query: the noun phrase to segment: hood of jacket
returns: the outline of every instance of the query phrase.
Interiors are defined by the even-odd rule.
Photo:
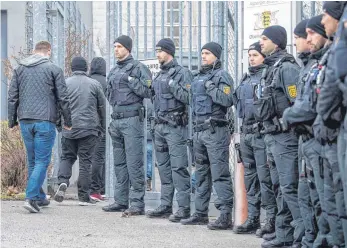
[[[97,74],[101,75],[106,76],[106,61],[101,57],[96,57],[92,60],[90,70],[90,75]]]
[[[37,65],[48,62],[50,61],[48,57],[37,54],[34,54],[26,58],[21,60],[19,63],[21,65],[28,67],[36,66]]]

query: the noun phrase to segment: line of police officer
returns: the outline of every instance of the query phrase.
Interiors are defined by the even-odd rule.
[[[250,72],[246,73],[235,91],[235,103],[238,115],[243,121],[240,151],[245,169],[245,178],[249,212],[247,221],[243,225],[233,228],[237,233],[254,232],[259,226],[259,211],[261,204],[266,211],[267,218],[273,219],[273,193],[277,200],[274,234],[264,234],[261,229],[257,231],[258,236],[262,235],[265,240],[261,247],[344,247],[347,236],[346,190],[346,132],[344,128],[346,100],[347,96],[346,75],[347,37],[347,9],[345,2],[331,1],[323,4],[324,14],[300,22],[294,30],[297,52],[301,69],[293,56],[285,52],[286,42],[286,32],[281,26],[272,26],[265,29],[258,44],[253,44],[249,49]],[[266,170],[263,155],[266,150],[268,167]],[[268,190],[272,183],[273,192],[268,195]],[[272,222],[266,221],[269,227]]]
[[[156,46],[157,58],[161,65],[161,71],[152,81],[151,74],[147,67],[131,57],[132,40],[127,36],[119,36],[114,43],[114,51],[118,62],[108,75],[107,99],[113,108],[112,119],[109,130],[112,139],[114,158],[114,166],[116,178],[114,203],[103,208],[104,211],[115,212],[121,212],[127,216],[144,214],[144,195],[145,191],[142,147],[143,135],[143,121],[145,117],[143,98],[152,98],[154,103],[153,132],[156,156],[161,182],[161,204],[156,209],[147,211],[147,217],[169,217],[170,221],[185,224],[207,224],[210,229],[225,229],[230,228],[232,223],[231,216],[233,204],[233,189],[229,169],[229,155],[230,133],[226,116],[228,109],[232,104],[233,81],[230,75],[222,68],[220,59],[223,48],[218,44],[213,42],[207,43],[202,49],[202,63],[201,70],[194,75],[187,69],[178,64],[175,58],[175,46],[171,39],[161,39]],[[187,130],[189,106],[192,105],[194,126],[193,144],[195,157],[196,173],[196,180],[195,213],[191,215],[190,210],[190,176],[188,170],[187,143],[189,139]],[[208,224],[208,209],[213,184],[218,196],[216,206],[221,212],[220,217],[214,222]],[[176,213],[172,213],[173,196],[176,189],[179,208]]]
[[[115,187],[114,203],[103,208],[104,211],[122,212],[127,216],[144,214],[144,200],[145,186],[142,149],[144,112],[143,98],[152,98],[155,108],[153,123],[154,143],[161,183],[161,205],[147,212],[148,217],[169,217],[170,221],[188,225],[207,225],[211,229],[229,229],[232,225],[233,189],[228,165],[230,137],[229,121],[225,114],[234,103],[237,109],[238,117],[242,119],[240,152],[245,168],[245,178],[249,212],[246,222],[233,228],[235,233],[256,233],[265,240],[261,247],[344,247],[347,231],[345,206],[347,186],[345,171],[346,159],[346,132],[342,124],[345,117],[345,106],[347,101],[346,58],[347,25],[339,21],[343,13],[345,2],[324,2],[324,14],[299,23],[294,31],[299,58],[303,66],[299,66],[294,57],[286,52],[287,36],[285,29],[280,26],[270,26],[263,31],[260,42],[252,45],[248,51],[250,67],[248,73],[244,75],[238,88],[234,90],[232,77],[222,68],[220,58],[222,49],[219,44],[212,42],[206,44],[201,48],[202,66],[194,75],[175,61],[175,47],[171,39],[163,39],[157,43],[157,57],[161,65],[161,72],[152,80],[149,69],[131,56],[132,40],[126,36],[120,36],[114,43],[117,64],[110,72],[108,78],[107,98],[113,108],[112,121],[109,128],[114,152],[114,167],[117,180]],[[190,188],[186,147],[188,138],[187,131],[187,121],[193,121],[193,147],[196,169],[195,212],[190,216]],[[213,184],[217,195],[215,204],[221,214],[215,222],[208,223],[208,208]],[[176,189],[179,208],[176,213],[172,213],[173,196]],[[260,206],[266,210],[266,223],[260,228]],[[188,120],[189,105],[192,107],[193,120]]]

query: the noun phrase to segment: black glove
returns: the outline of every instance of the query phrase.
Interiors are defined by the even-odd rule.
[[[213,81],[209,80],[207,81],[206,81],[204,85],[206,89],[212,88],[216,86],[215,85]]]

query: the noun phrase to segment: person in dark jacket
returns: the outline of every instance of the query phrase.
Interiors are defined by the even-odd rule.
[[[115,67],[111,69],[107,79],[107,89],[106,96],[113,110],[111,123],[108,130],[112,140],[114,164],[114,170],[116,178],[115,191],[114,196],[115,202],[108,206],[101,208],[105,211],[110,212],[124,212],[124,216],[139,215],[144,215],[145,178],[143,160],[143,144],[144,128],[143,123],[145,116],[145,108],[143,105],[144,98],[151,98],[151,90],[152,76],[149,68],[131,56],[132,44],[132,40],[129,36],[121,35],[114,42],[114,54],[117,59]]]
[[[241,156],[244,167],[244,177],[247,194],[248,208],[248,219],[241,225],[234,227],[234,232],[239,234],[257,232],[257,236],[261,237],[267,233],[273,233],[275,230],[275,219],[277,211],[276,198],[273,189],[276,186],[272,184],[271,176],[272,174],[267,163],[266,150],[264,137],[260,132],[260,124],[254,115],[253,94],[253,88],[260,84],[261,75],[265,67],[263,63],[265,55],[261,53],[261,48],[258,41],[249,47],[248,54],[249,64],[248,73],[245,73],[241,81],[234,94],[234,105],[236,106],[238,117],[242,120],[240,146]],[[261,205],[266,211],[266,223],[260,230],[260,211]],[[275,172],[275,167],[271,169]]]
[[[198,74],[194,78],[191,84],[192,103],[194,127],[193,142],[193,147],[195,159],[196,188],[195,199],[195,211],[190,218],[181,220],[181,224],[186,225],[207,225],[208,228],[214,230],[224,230],[232,227],[232,216],[231,216],[234,200],[234,193],[229,168],[229,147],[231,134],[229,128],[229,123],[226,118],[227,110],[232,106],[233,102],[232,96],[234,89],[233,79],[227,71],[223,69],[221,60],[222,48],[218,43],[210,42],[201,47],[202,64]],[[209,203],[213,185],[218,197],[215,202],[216,208],[220,211],[220,215],[218,219],[209,223],[208,215]]]
[[[153,97],[155,116],[154,145],[156,152],[156,156],[161,183],[161,203],[156,209],[147,211],[147,216],[151,218],[163,218],[168,217],[171,222],[179,222],[181,219],[190,217],[190,176],[188,170],[187,145],[187,131],[188,117],[186,105],[188,104],[189,94],[186,85],[192,81],[192,75],[190,71],[178,64],[175,58],[175,46],[173,41],[167,37],[159,41],[156,46],[156,52],[161,70],[153,80],[154,97]],[[173,199],[175,190],[177,190],[176,196],[179,208],[177,212],[172,212]]]
[[[280,190],[277,195],[278,208],[284,210],[279,212],[276,218],[275,239],[263,243],[262,247],[267,248],[287,246],[293,244],[293,247],[299,247],[304,233],[304,227],[298,203],[298,139],[292,130],[286,128],[281,124],[284,110],[293,104],[295,100],[297,92],[296,86],[298,79],[300,68],[292,55],[288,54],[286,50],[287,40],[287,35],[286,30],[281,26],[275,25],[265,28],[261,36],[260,43],[263,52],[266,56],[264,63],[267,67],[262,77],[263,82],[257,89],[254,95],[256,102],[254,100],[256,117],[262,121],[262,128],[261,133],[265,134],[265,142],[268,154],[268,160],[271,167],[276,167],[279,177]],[[263,238],[268,240],[268,235],[264,235]]]
[[[106,138],[104,134],[100,139],[96,147],[95,146],[95,151],[92,162],[92,172],[91,193],[90,197],[94,200],[99,201],[104,199],[102,195],[105,193],[105,158]],[[101,86],[104,93],[106,92],[106,62],[103,58],[99,57],[94,57],[91,63],[90,72],[90,78],[91,78],[99,82]],[[103,109],[105,110],[104,117],[106,117],[106,107]],[[106,123],[106,119],[104,119],[102,123]]]
[[[63,130],[62,145],[62,152],[60,164],[58,172],[58,181],[59,187],[54,197],[57,202],[62,202],[72,173],[72,166],[79,157],[79,166],[78,191],[79,205],[84,206],[95,204],[95,201],[90,198],[91,169],[95,146],[97,145],[100,136],[105,134],[105,106],[106,100],[101,86],[99,82],[88,77],[87,72],[88,67],[85,59],[81,57],[76,57],[72,59],[71,67],[73,75],[67,79],[68,94],[70,98],[73,126],[72,130]]]
[[[328,242],[330,246],[344,247],[347,240],[347,216],[343,194],[344,195],[341,177],[341,172],[344,172],[344,168],[339,169],[338,156],[337,141],[345,112],[342,102],[342,93],[339,88],[340,81],[336,74],[336,68],[334,63],[336,54],[335,48],[340,42],[341,35],[338,29],[339,20],[343,13],[343,9],[345,2],[341,1],[328,1],[323,3],[323,14],[322,23],[325,29],[327,36],[333,41],[327,54],[327,58],[321,73],[322,81],[320,85],[320,91],[318,95],[317,110],[318,115],[313,126],[315,138],[321,143],[322,147],[321,156],[323,160],[324,168],[324,178],[328,178],[324,183],[324,190],[329,193],[325,195],[325,202],[332,239]]]
[[[24,206],[30,213],[36,213],[40,211],[39,206],[50,204],[42,188],[50,161],[56,133],[56,124],[59,114],[62,113],[66,129],[71,129],[71,116],[69,99],[62,69],[52,63],[49,59],[51,52],[51,46],[49,42],[45,41],[40,41],[35,46],[34,54],[20,62],[18,67],[14,70],[8,94],[8,104],[9,128],[17,127],[19,119],[22,136],[26,147],[28,163],[28,181],[26,191],[26,200]]]

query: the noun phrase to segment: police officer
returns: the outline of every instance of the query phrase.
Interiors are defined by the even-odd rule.
[[[147,211],[147,217],[163,217],[171,215],[168,219],[173,222],[178,222],[182,219],[190,217],[190,176],[187,169],[188,165],[186,139],[187,141],[187,129],[188,119],[186,105],[188,104],[189,94],[186,84],[191,83],[193,77],[190,71],[178,64],[174,57],[175,53],[175,46],[172,40],[168,38],[164,38],[157,43],[156,48],[157,56],[161,70],[153,81],[154,99],[154,107],[156,115],[155,136],[155,145],[156,155],[161,182],[161,203],[159,207],[154,210]],[[177,198],[179,209],[175,214],[172,214],[172,204],[175,188],[177,191]]]
[[[145,117],[143,99],[151,97],[151,74],[148,68],[143,64],[138,61],[134,60],[131,54],[132,44],[132,40],[129,36],[122,35],[115,40],[114,45],[114,50],[115,56],[118,60],[115,67],[109,72],[107,83],[107,98],[113,110],[112,117],[112,121],[109,127],[109,132],[112,139],[114,161],[114,165],[116,180],[114,197],[115,201],[113,204],[103,207],[103,211],[109,211],[113,212],[124,211],[124,215],[139,215],[144,214],[145,179],[143,163],[143,139],[144,133],[143,121]],[[128,208],[130,199],[130,207]]]
[[[286,109],[283,115],[283,120],[286,125],[293,127],[296,134],[300,136],[299,149],[299,180],[298,195],[300,211],[304,221],[305,229],[305,235],[301,242],[304,247],[324,247],[326,244],[324,240],[329,232],[326,216],[327,213],[322,214],[322,208],[321,204],[324,200],[323,180],[319,161],[321,146],[313,137],[312,125],[316,117],[316,107],[317,99],[312,97],[315,90],[319,68],[318,64],[327,49],[323,47],[327,40],[324,28],[321,24],[322,15],[319,15],[298,24],[294,31],[297,51],[301,60],[304,65],[301,70],[298,83],[298,95],[293,106]],[[319,228],[319,234],[317,234],[317,221]]]
[[[226,114],[229,107],[232,106],[233,81],[230,75],[226,71],[222,69],[222,64],[220,60],[222,48],[218,43],[211,42],[204,45],[201,50],[202,64],[200,71],[193,80],[191,87],[193,105],[194,125],[193,146],[195,159],[196,173],[195,213],[190,218],[181,220],[181,223],[185,225],[203,225],[208,223],[208,212],[211,193],[213,184],[218,197],[215,202],[215,206],[221,213],[218,219],[214,222],[208,224],[208,229],[226,229],[231,227],[232,223],[231,213],[233,205],[233,190],[229,168],[229,145],[231,136],[226,119]]]
[[[293,104],[296,97],[296,85],[298,78],[300,68],[295,61],[294,57],[286,52],[287,37],[286,30],[280,26],[276,25],[265,28],[261,36],[260,43],[263,53],[267,56],[264,62],[268,67],[263,75],[263,79],[260,87],[256,90],[257,94],[257,100],[255,101],[257,118],[261,119],[263,127],[261,133],[265,134],[265,141],[269,156],[270,166],[276,166],[279,177],[280,191],[278,195],[278,207],[282,209],[283,214],[280,221],[277,217],[276,234],[276,238],[269,241],[265,241],[262,245],[263,248],[288,246],[294,243],[292,247],[299,247],[302,238],[304,234],[304,227],[298,203],[298,139],[292,130],[284,127],[282,121],[282,116],[285,109]],[[293,232],[292,227],[295,228],[293,241]],[[291,224],[291,215],[293,219]]]
[[[342,17],[340,18],[338,30],[337,34],[340,38],[340,42],[337,44],[335,49],[337,50],[334,63],[335,63],[336,72],[336,76],[340,79],[339,87],[343,94],[343,105],[347,108],[347,73],[346,66],[342,63],[347,63],[345,54],[347,53],[347,23],[347,5],[345,5],[344,11]],[[347,140],[347,117],[344,118],[344,123],[341,125],[338,140],[338,151],[339,165],[341,173],[343,184],[344,195],[345,205],[347,205],[347,169],[345,165],[347,164],[346,158]]]
[[[324,180],[325,202],[328,215],[328,220],[331,231],[332,239],[329,244],[339,247],[343,247],[347,238],[347,216],[345,208],[345,204],[343,198],[343,189],[338,161],[337,148],[337,139],[340,127],[345,111],[342,102],[342,94],[338,87],[339,81],[336,75],[334,65],[334,58],[336,53],[335,46],[339,43],[340,37],[334,37],[337,30],[339,20],[342,15],[343,11],[344,2],[324,2],[323,9],[324,12],[322,22],[325,28],[326,33],[333,41],[328,54],[324,72],[322,73],[323,79],[318,97],[317,110],[318,115],[314,125],[315,137],[318,138],[322,145],[322,154],[324,166]]]
[[[256,231],[260,226],[260,205],[266,210],[266,224],[258,231],[260,238],[263,234],[275,232],[275,217],[277,212],[276,199],[272,188],[272,184],[270,170],[267,164],[266,152],[264,138],[259,132],[261,128],[254,115],[253,96],[253,88],[260,83],[262,72],[265,66],[263,63],[265,55],[261,53],[261,48],[258,41],[249,47],[248,52],[249,65],[248,72],[244,74],[240,84],[235,91],[234,96],[234,105],[236,106],[238,117],[242,119],[240,147],[241,156],[244,167],[244,177],[247,194],[248,208],[248,218],[242,225],[234,227],[234,233],[251,233]]]

